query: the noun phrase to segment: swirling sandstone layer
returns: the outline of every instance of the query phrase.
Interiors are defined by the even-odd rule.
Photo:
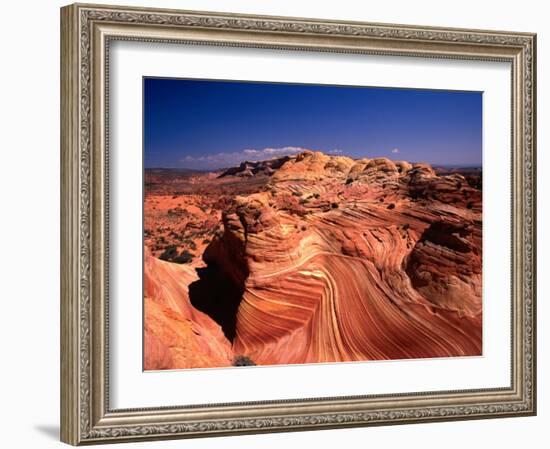
[[[236,357],[245,356],[259,365],[480,355],[482,350],[481,255],[481,191],[473,187],[459,173],[439,177],[429,165],[392,161],[383,158],[358,160],[315,152],[305,152],[275,165],[277,169],[255,165],[242,179],[253,177],[269,168],[269,182],[260,192],[236,197],[232,206],[223,211],[223,231],[219,231],[202,255],[206,267],[199,268],[199,277],[193,269],[148,258],[146,265],[146,340],[146,365],[159,369],[163,367],[226,366]],[[234,169],[227,176],[239,177],[239,169]],[[147,318],[147,309],[152,315],[151,324]]]
[[[247,356],[258,364],[298,363],[475,355],[481,353],[481,192],[470,187],[459,174],[439,178],[429,166],[381,159],[355,161],[344,157],[332,157],[319,153],[304,153],[283,165],[273,176],[267,191],[238,198],[235,210],[224,215],[224,235],[214,241],[205,253],[205,261],[222,267],[234,282],[244,284],[244,292],[237,313],[233,352]]]

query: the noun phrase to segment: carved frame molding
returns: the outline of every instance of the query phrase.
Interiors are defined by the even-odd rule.
[[[61,92],[62,272],[61,387],[61,432],[63,441],[73,444],[298,430],[508,416],[531,415],[536,413],[535,268],[536,235],[535,134],[536,38],[535,34],[394,25],[228,14],[75,4],[61,9]],[[311,51],[349,52],[371,54],[509,61],[512,66],[512,153],[513,162],[512,309],[513,327],[511,388],[339,398],[308,398],[294,400],[135,410],[110,410],[108,403],[108,246],[107,242],[108,166],[108,55],[110,42],[115,39]]]

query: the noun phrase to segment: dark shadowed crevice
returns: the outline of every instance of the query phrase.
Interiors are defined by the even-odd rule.
[[[197,309],[208,315],[221,326],[222,330],[230,342],[234,340],[236,332],[236,321],[237,313],[244,291],[244,282],[240,284],[236,283],[221,270],[216,263],[211,262],[205,267],[196,269],[200,279],[189,285],[189,296],[191,304]]]
[[[196,269],[199,279],[189,285],[189,298],[193,307],[205,313],[220,325],[227,339],[232,342],[235,338],[237,323],[237,315],[249,273],[245,255],[245,242],[226,231],[222,236],[213,240],[204,252],[202,259],[206,262],[206,267]],[[227,229],[227,219],[224,218],[224,225]]]
[[[246,238],[240,237],[247,234],[247,224],[239,214],[225,212],[223,216],[224,233],[214,238],[204,251],[202,258],[206,265],[205,267],[196,269],[199,279],[189,285],[189,296],[191,304],[197,309],[207,314],[220,325],[225,335],[232,343],[236,334],[237,315],[240,303],[242,299],[249,272],[246,255]]]
[[[423,233],[419,241],[424,242],[429,241],[437,245],[449,248],[457,252],[466,253],[471,251],[471,244],[464,238],[471,234],[472,230],[467,227],[469,226],[462,224],[453,224],[440,221],[431,224]]]
[[[441,273],[444,262],[448,256],[440,255],[438,257],[442,258],[439,265],[433,263],[433,259],[441,249],[445,249],[447,254],[449,250],[455,253],[464,254],[472,251],[472,244],[466,239],[472,232],[468,225],[447,223],[442,221],[432,222],[424,231],[412,250],[403,261],[403,266],[404,270],[409,277],[412,285],[415,289],[422,292],[427,288],[436,288],[436,285],[445,282]],[[440,290],[447,287],[441,286]]]

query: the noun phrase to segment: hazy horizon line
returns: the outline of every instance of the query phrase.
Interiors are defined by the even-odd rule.
[[[204,172],[215,171],[236,167],[246,162],[254,163],[277,160],[286,157],[295,157],[300,154],[309,152],[320,153],[332,157],[341,156],[354,160],[383,158],[393,161],[405,161],[409,163],[425,163],[435,167],[458,168],[473,168],[482,166],[482,161],[476,162],[464,162],[440,163],[423,160],[411,160],[407,158],[407,150],[396,147],[383,150],[364,150],[363,154],[352,155],[351,151],[338,148],[328,149],[323,149],[301,146],[286,145],[281,147],[267,147],[259,149],[248,148],[239,150],[231,150],[199,155],[186,154],[181,156],[170,164],[166,165],[162,164],[146,165],[147,169],[184,169]]]
[[[242,160],[238,165],[223,166],[212,168],[194,168],[187,166],[144,166],[144,170],[185,170],[197,172],[212,172],[229,169],[235,167],[236,167],[245,162],[262,162],[266,160],[259,161],[251,160]],[[433,167],[438,168],[482,168],[483,164],[481,163],[449,164],[433,163],[422,161],[408,161],[401,159],[393,159],[385,158],[394,161],[404,161],[413,164],[427,164]],[[350,158],[354,160],[361,160],[359,159]],[[378,158],[369,158],[373,160]]]

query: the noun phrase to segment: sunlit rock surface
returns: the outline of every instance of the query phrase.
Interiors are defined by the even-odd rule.
[[[260,175],[270,177],[257,193],[235,196],[231,206],[222,211],[222,224],[197,265],[183,266],[147,257],[145,265],[145,369],[228,366],[235,357],[245,356],[258,365],[481,355],[482,348],[481,191],[473,187],[459,174],[438,176],[429,164],[414,164],[382,158],[356,160],[309,151],[266,166],[247,164],[221,176],[244,180]]]
[[[225,337],[219,325],[208,316],[194,308],[190,303],[188,293],[188,285],[199,279],[194,270],[188,267],[159,260],[146,253],[145,257],[144,278],[144,369],[149,370],[227,366],[231,364],[232,354],[230,343]]]

